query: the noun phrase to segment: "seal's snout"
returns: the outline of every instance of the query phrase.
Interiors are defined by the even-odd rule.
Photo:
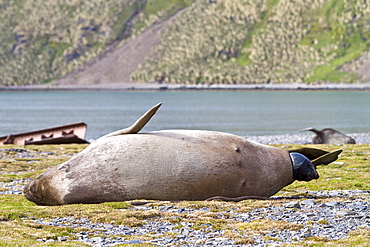
[[[293,175],[294,179],[301,181],[310,181],[314,179],[318,179],[319,175],[316,169],[308,158],[303,155],[299,153],[292,152],[290,155],[292,161],[293,169]]]
[[[32,181],[24,187],[23,193],[26,198],[30,201],[34,202],[38,205],[44,205],[42,206],[51,205],[57,205],[61,204],[58,199],[57,193],[56,192],[54,188],[50,182],[50,178],[49,174],[45,173],[40,175],[39,177]]]
[[[298,179],[296,180],[305,181],[310,181],[314,179],[318,179],[319,178],[319,174],[318,173],[314,166],[312,166],[312,170],[307,172],[306,177],[302,179]]]
[[[24,187],[23,192],[24,196],[29,200],[36,203],[36,204],[40,204],[37,202],[39,201],[37,197],[35,196],[37,193],[37,185],[35,184],[36,180],[33,180]]]

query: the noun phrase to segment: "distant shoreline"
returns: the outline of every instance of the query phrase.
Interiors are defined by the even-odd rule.
[[[172,91],[195,90],[202,90],[206,91],[215,90],[278,90],[282,91],[291,90],[338,90],[361,91],[370,91],[370,83],[358,84],[304,84],[297,83],[291,84],[247,84],[229,85],[219,84],[205,85],[199,84],[195,85],[175,84],[138,83],[116,83],[112,84],[80,85],[72,85],[56,86],[51,84],[41,85],[12,86],[0,87],[0,91]]]

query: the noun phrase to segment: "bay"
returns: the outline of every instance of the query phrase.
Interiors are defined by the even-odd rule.
[[[334,128],[344,133],[370,133],[370,91],[226,91],[189,91],[144,91],[124,92],[90,91],[23,91],[0,92],[0,136],[58,126],[78,122],[85,122],[88,126],[86,139],[92,140],[110,132],[130,126],[148,109],[159,102],[164,103],[157,113],[141,132],[166,129],[196,129],[211,130],[227,132],[242,136],[261,135],[275,135],[296,133],[301,129],[309,127],[322,128]]]

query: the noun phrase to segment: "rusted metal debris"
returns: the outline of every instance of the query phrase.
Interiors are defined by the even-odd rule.
[[[28,132],[16,134],[10,134],[6,136],[0,137],[0,145],[8,144],[19,145],[29,145],[52,144],[57,144],[80,143],[88,143],[85,139],[87,125],[82,122],[81,123],[77,123],[66,125],[59,126],[57,127]]]

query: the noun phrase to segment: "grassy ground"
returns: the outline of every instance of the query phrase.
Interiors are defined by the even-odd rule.
[[[245,233],[261,232],[272,229],[296,229],[302,227],[302,225],[279,221],[258,220],[247,223],[236,222],[232,219],[218,218],[217,212],[232,209],[236,212],[247,212],[257,207],[264,207],[268,205],[280,205],[290,200],[286,199],[273,201],[257,201],[249,200],[236,203],[232,202],[220,202],[216,201],[208,202],[154,202],[150,204],[154,209],[137,211],[127,202],[119,202],[87,205],[81,204],[50,207],[38,206],[28,201],[21,195],[0,195],[0,246],[86,246],[81,242],[72,241],[77,238],[75,233],[87,230],[82,228],[62,227],[55,227],[36,224],[31,220],[38,219],[52,219],[56,217],[71,217],[75,219],[88,218],[91,222],[106,223],[136,227],[143,225],[143,219],[165,221],[173,223],[184,222],[194,223],[193,228],[201,228],[202,224],[211,223],[214,229],[222,229],[226,231],[225,237],[233,239],[240,244],[248,244],[250,240],[232,231],[233,227]],[[282,190],[284,196],[304,195],[307,190],[370,190],[369,174],[370,145],[345,145],[340,147],[331,145],[304,145],[306,146],[320,148],[331,151],[342,148],[343,152],[337,162],[326,166],[322,166],[318,168],[320,179],[310,182],[295,182]],[[34,178],[48,167],[58,164],[67,160],[74,154],[82,150],[87,145],[46,145],[44,146],[29,146],[25,147],[7,146],[0,147],[0,182],[6,182],[28,178]],[[328,239],[316,237],[310,237],[296,246],[370,246],[370,230],[363,229],[351,232],[348,238],[336,241],[328,241]],[[156,209],[165,205],[171,205],[175,208],[200,208],[205,207],[209,208],[210,212],[196,212],[188,214],[166,213]],[[69,241],[65,242],[43,243],[38,242],[37,239],[58,239],[58,237],[67,237]],[[150,234],[138,236],[119,236],[127,239],[148,240],[154,237]],[[21,153],[28,154],[27,158],[18,156],[19,152],[14,148],[27,150]],[[283,148],[297,148],[303,145],[278,145]],[[334,199],[319,198],[316,202],[323,202]],[[90,235],[99,236],[99,232],[90,231]],[[336,201],[344,201],[349,199],[343,198],[335,198]]]

